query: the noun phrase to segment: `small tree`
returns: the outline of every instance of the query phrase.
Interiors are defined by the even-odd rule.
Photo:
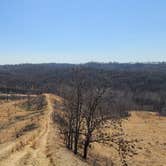
[[[70,82],[69,83],[69,88],[68,86],[65,90],[64,98],[65,96],[65,112],[66,118],[65,118],[67,122],[66,134],[65,133],[66,137],[67,147],[72,150],[74,145],[74,153],[77,154],[78,150],[78,146],[80,134],[81,125],[83,120],[83,95],[84,81],[82,75],[83,75],[83,71],[80,69],[73,69],[73,74]]]
[[[89,71],[82,70],[81,68],[77,68],[73,70],[72,78],[64,90],[64,96],[65,100],[64,105],[65,109],[64,114],[64,118],[66,122],[63,132],[65,135],[65,141],[68,149],[74,150],[74,153],[77,154],[78,150],[78,146],[79,142],[83,142],[83,158],[87,158],[88,151],[89,147],[92,142],[98,142],[108,140],[109,137],[103,134],[102,130],[101,130],[104,123],[109,117],[109,114],[105,113],[110,109],[105,105],[109,106],[109,100],[105,100],[105,96],[110,89],[110,84],[107,86],[105,86],[107,83],[103,76],[103,74],[99,81],[99,77],[95,78],[87,73]],[[95,131],[98,131],[96,135]]]
[[[102,134],[102,132],[98,132],[98,134],[96,134],[95,131],[100,129],[106,120],[107,118],[104,113],[104,111],[102,105],[102,100],[106,91],[106,89],[104,88],[99,88],[90,90],[89,91],[86,95],[86,102],[84,110],[85,128],[85,134],[84,145],[83,158],[87,159],[88,149],[89,147],[92,142],[97,142],[105,139]],[[93,134],[95,133],[95,137],[93,137]]]

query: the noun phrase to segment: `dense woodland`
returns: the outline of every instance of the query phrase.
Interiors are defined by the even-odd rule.
[[[78,65],[72,64],[31,64],[9,65],[4,65],[0,66],[0,93],[26,93],[24,94],[34,93],[32,94],[47,92],[55,93],[62,96],[64,95],[64,89],[70,86],[70,81],[73,74],[73,69],[78,67],[83,69],[86,80],[93,80],[93,84],[96,85],[101,83],[101,75],[103,78],[103,82],[106,83],[109,88],[111,88],[111,93],[109,97],[113,99],[112,102],[113,104],[118,103],[119,107],[123,108],[130,110],[134,109],[139,110],[157,111],[164,115],[166,111],[166,63],[146,63],[148,64],[137,63],[133,64],[127,63],[119,64],[121,63],[89,63],[85,64]]]

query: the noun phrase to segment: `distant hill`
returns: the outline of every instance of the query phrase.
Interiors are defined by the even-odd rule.
[[[86,79],[92,79],[96,85],[99,82],[98,77],[99,75],[103,77],[103,81],[106,78],[109,83],[109,85],[115,93],[117,97],[121,96],[121,98],[125,99],[124,103],[138,104],[140,106],[150,110],[160,109],[160,106],[166,105],[166,63],[137,63],[133,64],[129,63],[99,63],[92,62],[84,64],[58,64],[54,63],[46,64],[31,64],[9,65],[0,65],[0,92],[7,93],[12,93],[10,92],[19,93],[43,93],[48,92],[55,93],[60,95],[61,91],[64,86],[69,86],[69,81],[72,77],[73,69],[77,67],[81,67],[86,74]]]
[[[39,89],[48,90],[54,91],[56,88],[58,83],[66,81],[70,76],[73,68],[80,66],[86,70],[88,75],[90,72],[93,76],[93,73],[97,73],[100,71],[107,74],[107,75],[112,81],[112,86],[117,89],[122,89],[125,87],[135,90],[143,90],[158,91],[166,90],[165,82],[166,78],[166,63],[137,63],[133,64],[129,63],[97,63],[92,62],[78,65],[74,64],[58,64],[54,63],[46,64],[31,64],[9,65],[0,65],[0,86],[1,90],[6,87],[15,89],[15,88],[24,90],[31,88],[35,89]]]

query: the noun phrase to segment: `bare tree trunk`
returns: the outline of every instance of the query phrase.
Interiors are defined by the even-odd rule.
[[[88,152],[89,142],[86,141],[84,145],[84,151],[83,158],[86,159],[87,159]]]
[[[73,150],[73,131],[71,134],[70,147],[70,149]]]
[[[88,151],[88,150],[90,143],[90,137],[92,136],[88,135],[87,134],[84,146],[84,151],[83,158],[86,159],[87,159]]]
[[[74,154],[77,154],[78,152],[78,146],[79,134],[76,133],[75,136],[74,151]]]
[[[75,131],[74,146],[74,154],[77,154],[78,152],[78,146],[80,131],[81,120],[82,116],[81,118],[82,114],[82,95],[81,84],[79,83],[77,83],[76,93],[77,99],[76,106],[77,104],[76,109],[76,116],[75,127]]]

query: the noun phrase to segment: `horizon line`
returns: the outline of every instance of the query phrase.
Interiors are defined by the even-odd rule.
[[[128,61],[130,62],[126,62],[110,61],[106,62],[92,61],[86,61],[88,62],[73,63],[67,62],[61,63],[63,62],[49,62],[33,63],[28,63],[30,62],[26,63],[27,62],[19,63],[10,63],[0,64],[0,66],[10,66],[14,65],[12,66],[17,65],[33,65],[48,64],[59,64],[59,65],[63,64],[66,65],[64,64],[69,65],[78,65],[93,64],[166,64],[166,61],[147,61],[143,62],[142,60],[142,62],[138,61],[132,62]]]

